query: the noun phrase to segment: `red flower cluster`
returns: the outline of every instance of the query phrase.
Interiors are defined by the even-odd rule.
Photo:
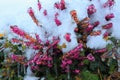
[[[96,11],[95,7],[92,3],[90,6],[89,5],[87,11],[88,15],[91,15],[95,13]]]
[[[15,24],[14,26],[10,26],[11,30],[18,35],[22,37],[25,37],[26,33],[22,30],[20,30]]]
[[[73,72],[78,74],[80,71],[80,66],[84,65],[83,64],[82,61],[86,59],[86,57],[81,56],[80,51],[83,46],[84,45],[80,44],[78,46],[64,55],[63,54],[61,68],[62,68],[64,72]],[[71,66],[74,66],[74,69],[71,68]],[[76,65],[76,66],[75,67],[75,65]]]
[[[54,6],[58,9],[62,10],[66,9],[65,5],[65,1],[63,0],[61,0],[60,3],[55,3]]]
[[[115,3],[114,0],[109,0],[102,6],[106,8],[107,7],[112,7],[114,4]]]
[[[103,53],[107,51],[107,49],[105,48],[97,50],[96,49],[95,53]]]
[[[114,14],[112,13],[108,14],[105,16],[105,18],[108,22],[111,18],[114,18]]]
[[[113,24],[111,23],[109,23],[101,27],[104,29],[108,29],[112,28]]]
[[[71,35],[70,33],[66,33],[64,37],[66,40],[66,41],[71,42],[70,34]]]
[[[40,24],[37,18],[36,18],[33,10],[31,6],[28,10],[28,12],[34,22],[38,27]]]
[[[14,26],[10,26],[11,30],[18,35],[24,38],[25,38],[31,42],[34,42],[32,43],[36,42],[36,39],[33,38],[28,34],[24,31],[20,29],[15,25]]]
[[[42,7],[40,1],[38,0],[38,5],[37,3],[38,7],[39,12],[40,11]]]

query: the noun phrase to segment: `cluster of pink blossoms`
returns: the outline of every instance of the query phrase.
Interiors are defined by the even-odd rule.
[[[113,0],[109,0],[103,5],[106,9],[106,7],[112,7],[114,5],[115,1]]]
[[[15,24],[14,26],[10,26],[11,30],[18,35],[24,37],[26,33],[22,30],[20,30]]]
[[[83,46],[84,45],[80,44],[72,50],[67,53],[64,55],[63,54],[61,68],[62,68],[64,72],[72,72],[76,74],[79,74],[80,72],[81,66],[83,66],[83,61],[86,59],[94,61],[95,59],[92,55],[92,54],[87,56],[87,57],[81,55],[80,50],[81,50]],[[70,67],[74,66],[74,69]]]
[[[88,7],[87,11],[88,15],[91,15],[96,12],[95,6],[92,4],[89,6]]]
[[[66,9],[65,5],[65,1],[63,0],[61,0],[60,3],[55,3],[54,6],[58,9],[62,10]]]

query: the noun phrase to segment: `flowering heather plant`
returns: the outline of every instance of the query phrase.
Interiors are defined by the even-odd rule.
[[[22,76],[23,78],[26,74],[29,76],[29,74],[25,72],[27,71],[32,73],[31,75],[35,74],[34,75],[40,79],[43,77],[47,80],[111,80],[109,79],[114,80],[114,75],[115,77],[114,70],[115,72],[117,67],[119,72],[120,72],[120,60],[119,62],[120,57],[119,53],[120,41],[110,37],[111,35],[110,29],[113,28],[113,23],[108,21],[110,21],[115,17],[113,13],[106,14],[103,18],[108,22],[105,24],[100,23],[99,19],[94,19],[97,21],[92,21],[92,17],[94,17],[94,14],[98,11],[96,6],[94,4],[90,4],[87,8],[86,13],[88,14],[82,19],[77,15],[77,10],[73,9],[71,10],[70,8],[69,14],[74,21],[75,22],[71,22],[71,24],[76,24],[76,26],[74,30],[76,40],[78,45],[70,50],[66,52],[63,51],[63,48],[69,47],[64,42],[61,46],[60,43],[61,39],[60,37],[62,36],[53,36],[53,39],[49,40],[48,36],[52,37],[51,36],[46,34],[50,33],[45,30],[44,25],[42,25],[36,17],[36,16],[31,6],[28,10],[28,13],[31,18],[36,25],[43,29],[44,29],[44,34],[45,39],[43,42],[39,35],[40,34],[35,33],[31,35],[23,30],[22,30],[16,25],[14,25],[10,26],[11,31],[16,34],[22,38],[13,38],[8,40],[7,37],[4,41],[4,43],[0,43],[0,62],[4,62],[0,64],[0,68],[1,73],[6,72],[4,74],[0,74],[3,78],[1,79],[6,80],[14,80],[23,79]],[[53,21],[56,25],[54,26],[61,26],[64,24],[59,16],[62,14],[57,12],[64,11],[62,12],[67,11],[67,7],[69,4],[64,0],[60,0],[60,2],[57,2],[53,4],[53,5],[56,10],[54,14],[53,15]],[[100,49],[92,48],[88,47],[87,43],[89,37],[97,37],[99,36],[103,36],[103,40],[107,41],[110,40],[112,44],[108,44],[107,47]],[[72,34],[70,32],[66,32],[61,38],[65,39],[68,44],[72,42],[72,38],[73,38]],[[114,4],[114,0],[107,0],[102,7],[105,8],[109,8],[113,6]],[[49,10],[45,9],[44,8],[42,14],[45,18],[49,16]],[[38,0],[37,6],[39,11],[42,11],[42,8],[41,1]],[[4,35],[0,33],[0,40],[2,39]],[[116,80],[120,78],[118,74],[117,75]],[[99,28],[95,29],[95,28],[99,26]],[[1,70],[2,68],[3,66],[3,70]],[[30,71],[28,71],[29,69],[30,67]],[[17,75],[18,78],[16,78]]]
[[[53,37],[53,42],[48,41],[44,42],[41,40],[38,34],[35,34],[35,38],[34,38],[28,34],[24,31],[20,29],[16,26],[11,26],[11,30],[16,34],[23,38],[23,40],[22,40],[18,38],[13,38],[9,41],[5,43],[5,47],[7,48],[11,48],[12,50],[8,53],[10,53],[8,56],[9,59],[16,64],[16,62],[18,66],[20,65],[25,67],[30,66],[31,69],[33,73],[35,73],[36,76],[41,77],[46,76],[47,79],[49,75],[53,76],[57,76],[55,77],[56,79],[58,78],[64,74],[64,75],[69,76],[68,80],[69,79],[73,77],[73,78],[80,73],[82,69],[84,64],[84,60],[92,60],[92,55],[90,56],[84,56],[84,54],[80,52],[83,48],[83,44],[82,43],[78,43],[80,44],[72,50],[66,53],[63,53],[61,49],[58,44],[60,40],[57,38]],[[25,53],[24,53],[26,49],[30,49],[28,48],[35,50],[34,52],[35,56],[34,54],[30,59],[27,59],[26,55],[25,57]],[[70,41],[70,35],[68,32],[65,36],[66,40]],[[19,67],[17,73],[20,75]],[[20,48],[19,46],[20,44]]]

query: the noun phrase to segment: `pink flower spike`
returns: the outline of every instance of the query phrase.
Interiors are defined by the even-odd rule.
[[[112,28],[113,24],[111,23],[109,23],[101,27],[104,29],[108,29]]]
[[[45,11],[43,13],[45,17],[47,14],[47,10],[43,10]]]
[[[20,43],[20,40],[15,38],[11,38],[13,39],[11,41],[15,43]]]
[[[97,50],[94,52],[99,53],[103,53],[107,51],[107,49],[105,48]]]
[[[113,1],[115,0],[108,0],[109,4],[109,7],[113,6],[115,2]]]
[[[42,41],[37,33],[36,35],[35,33],[36,38],[39,44],[40,43],[42,42]]]
[[[12,53],[11,58],[14,60],[18,59],[17,58],[17,56],[13,54]]]
[[[55,3],[54,6],[55,8],[60,9],[60,4],[59,3]]]
[[[86,30],[87,32],[92,30],[93,29],[93,25],[89,24],[87,29]]]
[[[70,39],[71,34],[70,33],[66,33],[64,37],[66,40],[66,41],[71,42],[71,37]]]
[[[93,26],[96,27],[101,23],[98,21],[97,21],[93,23]]]
[[[105,17],[105,18],[108,22],[111,18],[114,18],[114,14],[112,12],[111,14],[107,14]]]
[[[69,65],[72,64],[72,60],[68,60],[67,62]]]
[[[39,0],[38,1],[38,5],[37,3],[38,7],[39,11],[40,11],[42,7],[41,8],[41,4]]]
[[[61,21],[56,18],[54,19],[57,26],[60,26],[62,24]]]
[[[115,3],[114,0],[108,0],[103,6],[104,8],[108,7],[112,7],[114,4]]]
[[[56,8],[62,10],[66,9],[65,5],[65,1],[63,0],[61,0],[60,3],[55,3],[54,6]]]
[[[31,6],[28,10],[29,15],[32,16],[34,15],[34,12]]]
[[[93,61],[95,61],[95,58],[94,57],[91,53],[87,55],[88,60]]]
[[[66,9],[65,5],[65,1],[63,0],[61,0],[60,4],[62,4],[60,6],[61,10],[62,10]]]
[[[81,71],[77,69],[76,68],[74,72],[77,74],[81,73],[79,72]]]
[[[52,68],[52,64],[51,64],[46,65],[50,68],[51,66]]]
[[[22,30],[20,29],[15,25],[14,26],[10,26],[10,27],[12,31],[20,36],[24,37],[26,33]]]
[[[34,70],[39,70],[39,67],[37,66],[31,66],[31,69]]]
[[[101,33],[101,30],[96,30],[98,31],[93,31],[89,34],[92,36],[96,36],[101,35],[102,31]]]
[[[88,15],[91,15],[95,13],[96,11],[95,7],[92,3],[90,6],[89,5],[87,11]]]
[[[106,31],[103,35],[103,38],[105,39],[110,35],[108,34],[111,34]]]
[[[33,46],[33,49],[37,50],[40,49],[39,46]]]
[[[81,42],[78,46],[79,50],[80,49],[84,46],[83,45]]]

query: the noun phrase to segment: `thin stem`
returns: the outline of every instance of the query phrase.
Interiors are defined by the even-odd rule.
[[[24,69],[24,74],[26,74],[26,67],[24,66],[23,65]]]
[[[102,77],[99,67],[98,69],[98,73],[100,77],[100,80],[103,80]]]
[[[70,80],[70,66],[68,64],[68,72],[67,76],[68,80]]]
[[[20,70],[20,64],[18,63],[17,67],[18,73],[18,78],[20,73],[20,72],[19,68]]]

